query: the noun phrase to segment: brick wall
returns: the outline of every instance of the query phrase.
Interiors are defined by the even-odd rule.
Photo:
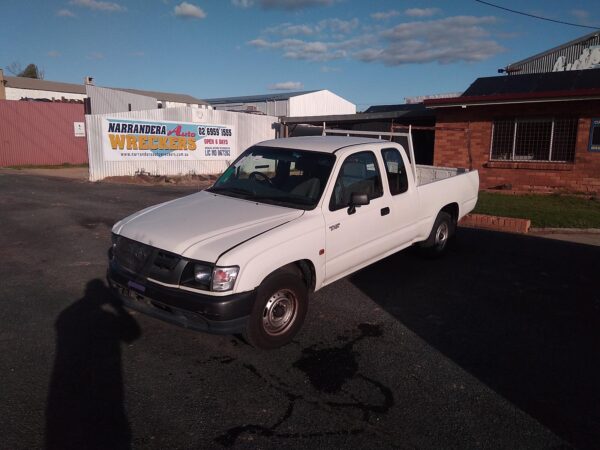
[[[512,185],[513,189],[538,191],[559,190],[578,192],[600,193],[600,153],[589,152],[588,148],[590,133],[591,119],[600,117],[600,101],[590,101],[482,106],[469,106],[465,109],[461,108],[441,108],[437,110],[437,115],[434,158],[434,164],[440,166],[469,167],[468,134],[463,131],[452,130],[447,128],[461,128],[470,129],[472,168],[479,170],[481,189],[508,184]],[[554,116],[574,116],[579,117],[575,158],[574,163],[507,162],[489,161],[493,120],[502,118],[551,117]]]

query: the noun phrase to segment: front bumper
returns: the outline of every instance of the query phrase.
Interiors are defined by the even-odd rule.
[[[221,334],[234,334],[243,332],[255,300],[256,292],[252,291],[224,296],[211,296],[167,287],[146,281],[142,282],[134,276],[119,269],[115,264],[111,263],[107,273],[108,283],[112,290],[122,301],[127,307],[164,321],[195,330]]]

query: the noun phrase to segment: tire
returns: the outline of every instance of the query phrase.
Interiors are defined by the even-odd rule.
[[[244,333],[245,340],[254,347],[264,349],[273,349],[281,347],[289,343],[301,328],[306,315],[308,303],[308,290],[303,280],[294,274],[283,272],[278,272],[267,277],[258,288],[257,297]]]
[[[421,243],[421,251],[426,257],[433,258],[441,257],[447,250],[449,243],[455,232],[456,224],[451,215],[443,211],[441,211],[437,216],[428,239]]]

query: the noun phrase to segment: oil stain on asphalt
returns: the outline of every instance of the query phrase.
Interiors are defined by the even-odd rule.
[[[289,400],[285,411],[272,425],[256,424],[248,424],[232,427],[216,438],[214,441],[226,447],[232,447],[242,435],[247,434],[267,437],[290,438],[303,438],[338,435],[354,435],[363,433],[373,413],[384,414],[394,406],[394,399],[391,389],[379,382],[360,373],[360,367],[354,347],[357,343],[365,339],[383,336],[382,328],[378,325],[363,323],[358,325],[359,334],[352,338],[343,336],[338,339],[346,342],[341,346],[319,348],[315,345],[303,349],[302,356],[291,366],[304,374],[314,389],[321,395],[317,396],[299,393],[286,383],[271,375],[268,379],[253,364],[243,364],[243,368],[275,390],[284,395]],[[316,407],[330,411],[354,409],[361,414],[361,420],[354,422],[351,426],[338,430],[316,431],[308,433],[286,433],[277,431],[293,415],[296,405],[300,400]],[[380,402],[373,404],[362,402],[347,384],[352,380],[358,381],[364,390],[365,383],[370,394],[369,398],[382,398]],[[228,360],[219,362],[228,363],[232,362]]]

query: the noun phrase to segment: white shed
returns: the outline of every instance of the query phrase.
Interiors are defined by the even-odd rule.
[[[206,100],[214,109],[221,110],[235,111],[276,116],[285,116],[289,117],[352,114],[356,114],[356,105],[328,90],[316,90],[314,91],[305,91],[236,97],[216,98]]]

